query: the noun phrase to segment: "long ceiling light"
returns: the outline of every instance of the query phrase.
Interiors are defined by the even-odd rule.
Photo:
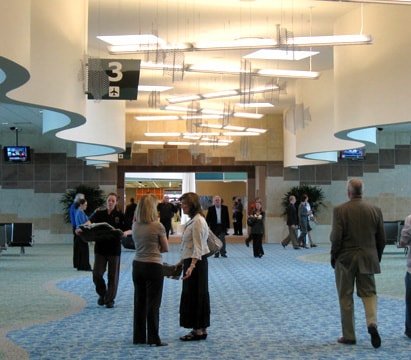
[[[109,36],[97,36],[97,38],[109,44],[108,51],[112,54],[138,53],[155,52],[161,50],[170,51],[174,50],[183,51],[227,50],[252,49],[260,49],[278,47],[284,45],[307,46],[329,46],[353,44],[364,44],[373,42],[371,36],[367,35],[344,35],[312,36],[288,38],[285,42],[279,43],[275,40],[271,38],[246,38],[229,41],[213,41],[188,43],[168,44],[163,40],[151,34],[145,35],[131,35]],[[408,3],[410,2],[395,0],[397,1],[370,1],[368,2],[395,3]],[[358,0],[357,2],[367,2]]]
[[[282,78],[293,78],[312,79],[316,79],[320,76],[320,72],[310,71],[294,70],[272,69],[253,69],[248,73],[253,76],[268,76]],[[188,67],[186,71],[190,71],[204,73],[215,73],[237,75],[241,74],[246,72],[246,71],[237,67],[220,66],[212,64],[203,64],[199,65],[192,65]]]
[[[279,60],[284,60],[297,61],[319,54],[319,51],[310,51],[292,50],[270,49],[261,49],[254,52],[244,56],[244,58],[249,59],[256,59]]]
[[[182,65],[173,65],[160,63],[142,62],[140,66],[141,69],[157,70],[166,71],[164,70],[175,71],[195,72],[204,73],[211,73],[224,74],[239,75],[246,72],[246,71],[237,66],[231,66],[225,65],[223,66],[214,64]],[[261,69],[253,69],[247,73],[251,76],[270,76],[282,78],[296,78],[315,79],[319,77],[319,72],[313,72],[293,70],[283,70]],[[179,102],[201,100],[201,95],[191,95],[189,96],[182,97]],[[277,75],[265,75],[260,72],[271,72],[277,71]]]
[[[270,103],[266,102],[252,102],[248,103],[236,103],[235,105],[239,107],[248,108],[265,108],[274,107],[274,105]]]
[[[151,115],[153,116],[147,115],[149,116],[135,116],[135,119],[138,121],[165,121],[182,120],[179,116],[175,115]]]
[[[371,3],[382,4],[407,5],[411,5],[411,0],[338,0],[338,1],[345,2],[364,3]],[[337,0],[320,0],[323,1],[335,1]]]
[[[234,89],[225,90],[207,93],[190,95],[181,96],[177,96],[166,98],[169,103],[174,104],[184,102],[201,100],[208,99],[213,99],[220,98],[237,96],[244,95],[261,93],[273,91],[280,89],[278,85],[271,85],[269,86],[265,86],[252,88],[248,90]]]
[[[153,141],[137,140],[133,142],[134,144],[139,145],[164,145],[185,146],[197,145],[204,146],[228,146],[232,141],[228,140],[220,139],[216,140],[210,140],[197,142],[177,141]]]
[[[356,35],[340,35],[318,36],[296,37],[287,39],[286,44],[296,46],[316,46],[339,45],[347,45],[364,44],[368,44],[372,43],[372,37],[369,35],[365,35],[360,34]]]
[[[270,69],[262,69],[257,71],[257,74],[261,76],[278,77],[294,78],[305,79],[316,79],[320,76],[319,72],[312,71],[294,70],[271,69]]]

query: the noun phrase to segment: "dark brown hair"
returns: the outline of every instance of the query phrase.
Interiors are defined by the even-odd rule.
[[[200,200],[199,196],[195,193],[191,192],[189,192],[182,195],[179,200],[184,203],[188,205],[189,209],[188,214],[190,218],[192,218],[197,214],[204,216],[202,212]]]

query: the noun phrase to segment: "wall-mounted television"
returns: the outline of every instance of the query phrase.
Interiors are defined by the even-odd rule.
[[[3,149],[4,161],[7,162],[14,162],[21,163],[30,162],[31,159],[30,148],[29,146],[19,146],[15,145],[17,146],[4,146]]]
[[[340,158],[342,159],[359,160],[363,160],[365,157],[365,150],[364,148],[360,148],[358,149],[354,149],[344,150],[340,151]]]

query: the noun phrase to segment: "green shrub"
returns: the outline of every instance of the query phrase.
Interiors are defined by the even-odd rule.
[[[85,185],[80,185],[75,188],[67,190],[60,200],[60,202],[62,205],[64,213],[64,218],[66,223],[70,223],[69,209],[74,200],[76,193],[83,193],[87,202],[87,207],[86,214],[89,215],[96,209],[104,204],[105,200],[103,192],[99,187],[93,187]]]
[[[306,185],[301,185],[293,187],[283,196],[282,201],[283,215],[287,214],[286,213],[286,209],[289,203],[289,196],[294,195],[297,201],[296,204],[297,208],[301,201],[302,195],[306,193],[309,198],[309,202],[311,207],[314,214],[317,214],[322,206],[325,207],[324,202],[323,204],[324,196],[323,191],[320,187],[316,186]]]

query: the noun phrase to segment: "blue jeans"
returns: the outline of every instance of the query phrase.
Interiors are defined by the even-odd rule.
[[[408,271],[405,276],[405,290],[406,288],[405,296],[405,300],[406,304],[405,309],[406,307],[405,322],[405,334],[409,337],[411,338],[411,275]]]

